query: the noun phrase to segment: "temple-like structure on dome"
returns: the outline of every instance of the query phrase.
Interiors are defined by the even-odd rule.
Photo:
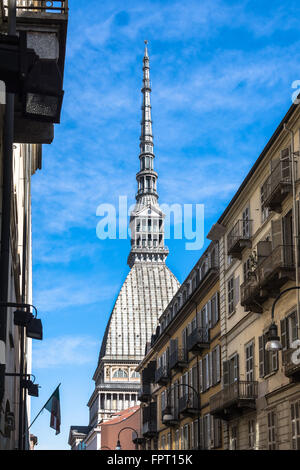
[[[90,411],[90,421],[87,430],[87,441],[91,443],[90,448],[99,448],[100,430],[96,423],[109,419],[116,412],[133,406],[138,403],[138,393],[140,386],[140,379],[135,369],[144,356],[146,343],[151,340],[151,335],[155,332],[159,318],[179,288],[180,284],[165,263],[168,254],[168,250],[164,243],[164,216],[158,204],[157,183],[157,174],[154,170],[154,158],[150,96],[151,92],[149,59],[147,47],[147,40],[143,61],[143,80],[142,93],[143,99],[139,158],[140,168],[136,176],[138,185],[135,207],[130,216],[131,242],[131,250],[128,257],[128,262],[130,270],[124,283],[121,288],[109,319],[103,338],[96,370],[93,377],[95,384],[95,389],[88,403]]]

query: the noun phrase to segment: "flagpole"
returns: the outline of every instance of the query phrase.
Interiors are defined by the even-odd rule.
[[[50,400],[58,388],[60,387],[61,383],[59,383],[59,384],[54,391],[50,397],[42,408],[31,423],[27,429],[27,432],[42,412],[47,404]]]

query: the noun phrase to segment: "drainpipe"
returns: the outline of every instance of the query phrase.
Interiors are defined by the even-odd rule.
[[[3,173],[2,196],[2,212],[1,235],[0,270],[0,302],[8,302],[8,291],[10,272],[10,231],[11,209],[12,181],[13,148],[14,132],[14,94],[6,92],[6,100],[3,131]],[[1,369],[5,369],[6,360],[5,356],[7,329],[7,307],[4,306],[0,308],[0,359]],[[16,35],[16,0],[9,0],[8,9],[8,34],[12,35]],[[3,376],[3,383],[0,384],[0,399],[3,399],[5,387],[5,380]]]
[[[284,123],[284,129],[290,133],[291,137],[291,168],[292,184],[293,206],[293,230],[294,246],[295,268],[295,274],[296,286],[299,286],[299,265],[298,242],[298,216],[296,196],[296,189],[295,184],[296,176],[295,167],[294,136],[294,131],[287,127],[286,123]],[[298,338],[300,338],[300,294],[299,289],[296,289],[297,316],[298,330]]]

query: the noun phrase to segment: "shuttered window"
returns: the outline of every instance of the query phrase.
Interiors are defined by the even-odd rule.
[[[271,450],[276,450],[276,415],[275,411],[270,411],[267,416],[268,428],[268,449]]]
[[[269,374],[278,370],[278,352],[276,351],[274,352],[265,350],[265,346],[268,340],[267,335],[268,334],[265,334],[259,337],[259,375],[260,377],[264,377]]]

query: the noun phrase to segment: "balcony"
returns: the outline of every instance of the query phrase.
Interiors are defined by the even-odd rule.
[[[257,313],[262,313],[263,311],[262,305],[264,301],[268,298],[268,294],[266,290],[260,288],[258,281],[256,279],[254,272],[240,287],[241,295],[241,304],[245,309],[247,311],[251,311]]]
[[[200,411],[199,406],[198,398],[195,394],[191,394],[189,395],[185,395],[179,398],[179,412],[185,416],[193,416],[199,414]]]
[[[156,436],[157,434],[157,426],[156,417],[155,419],[149,420],[143,423],[142,428],[142,433],[143,437],[147,438],[151,438]]]
[[[258,389],[258,382],[254,381],[238,381],[225,387],[219,392],[210,398],[210,413],[216,417],[225,420],[229,420],[240,415],[245,411],[256,409],[256,401]]]
[[[168,383],[170,379],[170,371],[168,366],[162,366],[155,370],[155,383],[157,383],[161,385],[164,385]]]
[[[296,361],[299,362],[297,365],[292,360],[292,353],[296,353],[297,349],[293,349],[291,348],[282,352],[282,360],[284,368],[284,372],[286,376],[292,379],[296,382],[300,381],[300,361]]]
[[[204,349],[205,349],[209,348],[210,340],[210,336],[209,329],[207,328],[200,327],[193,329],[189,336],[188,334],[187,343],[187,348],[188,352],[192,352],[196,354],[200,352]]]
[[[264,194],[263,208],[268,208],[273,211],[280,213],[282,209],[281,205],[286,196],[292,191],[291,172],[292,171],[291,162],[289,159],[284,159],[277,161],[272,169],[271,173],[263,185],[262,189],[262,193]]]
[[[284,285],[289,280],[295,280],[295,270],[293,250],[293,246],[289,245],[279,245],[272,251],[270,255],[261,262],[256,269],[260,287],[269,290],[278,292],[278,289]]]
[[[173,351],[170,356],[169,361],[169,368],[178,371],[182,370],[187,367],[188,363],[188,359],[184,349],[180,348]]]
[[[146,403],[150,401],[151,399],[151,384],[149,383],[143,383],[139,391],[138,398],[139,401]]]
[[[177,407],[171,406],[167,406],[163,409],[162,410],[161,415],[162,423],[167,426],[176,426],[179,422],[179,411]],[[167,414],[168,415],[168,419],[164,419],[164,418]]]
[[[246,248],[251,248],[252,244],[251,240],[252,232],[252,220],[244,219],[237,222],[229,233],[227,239],[227,250],[228,254],[234,258],[241,259],[242,257],[242,251]]]
[[[16,0],[16,24],[17,34],[21,31],[26,31],[27,43],[28,47],[34,49],[35,53],[41,58],[55,60],[57,64],[62,77],[64,76],[64,71],[68,17],[68,0]],[[19,143],[32,143],[41,144],[45,143],[50,144],[54,137],[54,124],[47,122],[42,122],[35,120],[24,118],[22,111],[22,103],[16,94],[15,99],[14,132],[14,142]],[[8,24],[8,0],[0,0],[0,32],[6,33]]]
[[[143,407],[142,410],[142,433],[143,437],[147,438],[151,438],[155,436],[157,432],[157,403],[155,402],[151,402],[148,407]]]

